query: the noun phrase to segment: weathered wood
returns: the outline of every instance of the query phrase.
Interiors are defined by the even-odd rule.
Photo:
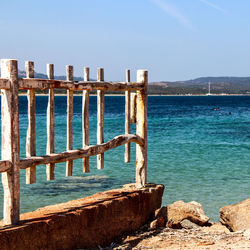
[[[145,141],[138,136],[133,134],[126,134],[128,135],[123,135],[117,136],[110,140],[102,144],[100,144],[92,146],[86,146],[85,148],[72,150],[66,152],[50,154],[51,155],[39,156],[34,156],[29,158],[21,159],[20,161],[20,165],[21,169],[24,169],[33,165],[39,165],[44,164],[55,163],[64,162],[68,160],[73,160],[96,155],[101,154],[107,151],[125,144],[129,142],[133,142],[139,145],[143,146]]]
[[[105,100],[104,91],[102,90],[97,90],[97,144],[102,144],[104,141],[104,112]],[[104,153],[97,155],[97,168],[99,169],[103,169],[104,167]],[[97,81],[104,81],[104,69],[102,68],[98,68],[97,75]]]
[[[73,146],[73,91],[71,90],[67,90],[67,151],[70,150],[72,150]],[[73,81],[73,66],[69,65],[66,66],[66,71],[67,81]],[[66,162],[66,176],[72,176],[73,168],[73,161],[71,160]]]
[[[1,160],[0,161],[0,173],[6,172],[10,171],[12,166],[11,165],[11,161]]]
[[[10,83],[9,79],[0,78],[0,89],[10,89]]]
[[[19,112],[18,89],[18,69],[17,60],[3,59],[1,61],[1,77],[9,79],[10,86],[10,90],[1,90],[2,97],[1,100],[1,115],[2,143],[1,148],[2,160],[9,160],[11,163],[11,168],[9,172],[2,173],[2,183],[4,191],[4,206],[3,211],[4,223],[5,225],[18,223],[19,219],[20,211],[20,186],[19,143]]]
[[[147,119],[148,99],[147,92],[148,76],[148,72],[145,70],[138,70],[137,73],[137,82],[143,83],[144,85],[144,89],[140,91],[137,91],[137,105],[136,126],[136,134],[144,140],[144,144],[143,146],[139,145],[136,145],[136,183],[137,187],[144,187],[147,181]]]
[[[137,107],[137,97],[136,93],[131,93],[131,105],[130,109],[131,109],[130,123],[136,123],[136,119]]]
[[[49,154],[54,153],[55,147],[54,139],[55,135],[55,121],[54,114],[55,116],[54,103],[54,89],[53,87],[49,89],[48,105],[47,110],[47,151],[46,149],[47,154]],[[46,166],[46,172],[47,180],[54,180],[54,172],[55,164],[53,163],[51,163]],[[52,64],[47,64],[47,75],[49,79],[54,79],[54,65]]]
[[[130,101],[130,91],[126,91],[125,94],[125,134],[130,134]],[[126,163],[130,162],[130,143],[126,143],[128,144],[125,144],[125,154],[124,159]],[[126,71],[126,82],[130,82],[130,71],[128,68]]]
[[[36,114],[35,93],[35,89],[31,89],[27,91],[28,107],[28,125],[26,141],[26,157],[35,156],[36,154]],[[36,182],[36,166],[29,168],[26,169],[26,184],[32,184]],[[28,61],[25,62],[26,76],[28,78],[34,78],[34,62]]]
[[[84,149],[87,146],[89,146],[89,90],[85,90],[83,91],[82,102],[82,145]],[[83,172],[85,173],[90,172],[89,163],[89,157],[85,157],[84,159],[83,157]],[[89,81],[89,69],[88,67],[84,67],[84,81]]]
[[[129,90],[134,91],[138,90],[143,89],[143,85],[141,83],[137,83],[115,82],[111,82],[83,81],[75,82],[58,80],[38,79],[34,79],[22,78],[24,79],[19,79],[19,89],[39,89],[44,90],[52,88],[61,89],[67,89],[76,91],[91,90],[115,91],[124,91]]]

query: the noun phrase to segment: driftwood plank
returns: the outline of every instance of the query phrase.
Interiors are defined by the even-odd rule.
[[[28,125],[26,141],[26,157],[35,156],[36,154],[36,112],[35,93],[35,89],[31,89],[27,91],[28,107]],[[36,168],[35,166],[26,169],[26,184],[32,184],[36,182]],[[34,78],[34,62],[28,61],[25,62],[26,76],[28,78]]]
[[[102,90],[97,90],[97,144],[102,144],[104,141],[104,112],[105,100],[104,91]],[[103,169],[104,167],[104,153],[97,155],[97,168],[99,169]],[[98,68],[97,77],[97,81],[104,81],[104,69],[102,68]]]
[[[117,136],[110,140],[102,144],[91,146],[86,146],[85,148],[72,150],[66,152],[58,153],[54,153],[49,155],[41,156],[36,156],[28,158],[22,159],[21,158],[20,163],[21,169],[24,169],[33,165],[47,164],[51,163],[55,163],[64,162],[68,160],[73,160],[96,155],[101,154],[107,151],[125,144],[129,142],[133,142],[143,147],[145,141],[138,136],[133,134],[129,134],[127,135],[123,135]]]
[[[126,91],[125,94],[125,134],[130,134],[130,101],[130,91]],[[128,144],[125,144],[125,154],[124,159],[126,163],[130,162],[130,143],[126,143]],[[130,82],[130,71],[128,68],[126,71],[126,82]]]
[[[72,150],[73,146],[73,90],[67,90],[67,151],[70,150]],[[69,65],[66,66],[66,71],[67,81],[73,81],[73,66]],[[72,176],[73,168],[73,162],[74,161],[70,160],[66,162],[66,176]]]
[[[83,133],[82,141],[83,139],[82,144],[83,148],[86,148],[84,147],[89,146],[89,90],[85,90],[83,91],[82,102],[82,135]],[[84,159],[83,157],[83,172],[85,173],[90,172],[89,163],[89,157],[85,157]],[[84,82],[89,81],[89,69],[88,67],[84,67]]]
[[[140,91],[137,91],[137,105],[136,126],[136,133],[140,138],[144,140],[144,144],[143,146],[139,145],[136,145],[136,183],[137,187],[144,187],[147,181],[147,111],[148,99],[147,92],[148,76],[148,72],[145,70],[138,70],[137,73],[137,82],[143,83],[144,85],[144,89]]]
[[[1,61],[1,77],[9,79],[10,86],[10,90],[1,90],[2,97],[1,100],[1,117],[2,127],[1,125],[2,133],[2,148],[1,152],[2,156],[2,160],[9,160],[11,163],[11,167],[10,171],[2,173],[2,182],[4,193],[4,202],[3,211],[4,223],[5,225],[18,223],[20,214],[20,186],[19,143],[19,112],[18,89],[18,71],[17,60],[3,59]]]
[[[137,83],[115,82],[109,82],[85,81],[75,82],[58,80],[38,79],[31,79],[25,78],[23,79],[19,79],[19,89],[33,89],[31,88],[44,90],[52,88],[61,89],[67,89],[76,91],[91,90],[115,91],[124,91],[129,90],[134,91],[138,90],[143,89],[143,85],[141,83]]]
[[[49,154],[54,153],[55,147],[54,139],[55,135],[55,120],[54,115],[55,117],[54,104],[54,88],[50,88],[49,90],[49,94],[47,112],[47,154]],[[47,180],[54,180],[54,172],[55,164],[53,163],[49,163],[46,167],[46,172]],[[49,79],[54,79],[54,65],[52,64],[47,64],[47,75]]]

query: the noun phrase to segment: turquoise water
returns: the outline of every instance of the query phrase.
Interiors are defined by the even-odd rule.
[[[220,207],[237,202],[250,197],[250,96],[234,96],[172,97],[161,96],[157,97],[149,97],[148,160],[148,181],[165,185],[163,204],[169,204],[177,200],[189,201],[194,200],[202,203],[205,212],[213,221],[218,220]],[[96,157],[90,157],[90,164],[91,172],[87,174],[82,173],[82,160],[74,160],[73,177],[65,177],[65,163],[56,164],[55,181],[46,182],[45,165],[37,166],[37,184],[25,185],[25,171],[21,169],[21,212],[27,212],[43,206],[72,200],[105,190],[120,187],[124,184],[135,181],[135,145],[132,144],[131,163],[127,164],[123,162],[124,156],[124,146],[115,149],[105,153],[105,169],[101,170],[96,170]],[[105,140],[109,140],[115,136],[124,133],[124,97],[108,96],[105,100]],[[56,135],[55,142],[56,152],[64,151],[66,147],[66,97],[55,97],[56,105],[55,131]],[[37,101],[37,155],[46,154],[46,114],[47,96],[38,96]],[[27,98],[23,96],[20,99],[20,135],[21,157],[25,157],[25,145],[27,125]],[[77,95],[74,99],[74,148],[81,148],[81,97]],[[90,144],[96,144],[96,96],[90,96]],[[3,197],[3,191],[0,187],[0,217],[2,217]],[[133,123],[132,133],[136,131]]]

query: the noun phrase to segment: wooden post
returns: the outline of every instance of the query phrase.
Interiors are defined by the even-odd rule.
[[[2,97],[1,104],[1,123],[2,143],[1,148],[2,160],[7,160],[11,161],[11,171],[2,173],[2,181],[4,192],[4,206],[3,211],[4,223],[5,225],[14,224],[18,223],[20,214],[20,179],[19,156],[19,112],[18,89],[18,64],[17,60],[3,59],[1,61],[1,77],[10,79],[10,90],[1,90]]]
[[[102,144],[104,141],[104,107],[105,103],[104,92],[103,90],[97,90],[97,144]],[[99,169],[103,169],[104,167],[104,153],[97,155],[97,168]],[[104,69],[102,68],[98,68],[97,77],[97,81],[104,81]]]
[[[140,138],[144,140],[144,145],[142,146],[137,144],[136,147],[136,186],[140,188],[140,187],[144,187],[147,181],[147,109],[148,101],[147,92],[148,76],[148,72],[145,70],[138,70],[137,73],[137,82],[139,83],[143,83],[144,85],[144,89],[142,90],[138,90],[137,93],[137,105],[136,126],[136,133]]]
[[[131,106],[130,108],[131,110],[130,123],[136,123],[136,114],[137,110],[136,112],[137,97],[136,93],[131,93]]]
[[[84,147],[89,146],[89,90],[85,90],[83,91],[82,102],[82,135],[83,133],[82,144],[83,148],[86,148]],[[85,173],[90,172],[89,163],[89,157],[85,157],[84,159],[83,157],[83,172]],[[88,67],[84,67],[84,81],[89,81],[89,69]]]
[[[73,146],[73,91],[71,90],[67,90],[67,150],[72,150]],[[74,161],[70,160],[66,162],[66,176],[72,176],[73,166],[73,162]],[[67,81],[73,81],[73,66],[69,65],[67,65],[66,68]]]
[[[36,112],[35,93],[35,89],[31,89],[27,91],[28,107],[28,125],[26,141],[26,157],[36,156]],[[32,184],[36,182],[36,166],[33,166],[26,169],[26,184]],[[34,78],[34,62],[28,61],[25,62],[26,76],[28,78]]]
[[[47,111],[47,154],[49,154],[54,153],[55,147],[54,139],[55,133],[55,128],[54,130],[55,123],[54,112],[55,114],[54,107],[54,90],[55,89],[51,88],[49,90],[49,95]],[[55,164],[53,163],[51,163],[46,165],[46,172],[47,180],[54,180],[54,172]],[[54,65],[52,64],[47,64],[47,73],[48,79],[54,79]]]
[[[130,101],[130,91],[125,91],[125,134],[130,134]],[[124,159],[126,163],[130,162],[130,143],[126,143],[128,144],[125,144],[125,154]],[[126,82],[130,82],[130,71],[128,68],[126,71]]]

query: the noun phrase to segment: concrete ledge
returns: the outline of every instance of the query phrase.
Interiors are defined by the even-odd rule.
[[[130,184],[120,189],[112,190],[100,193],[84,198],[60,204],[44,207],[32,212],[22,214],[19,225],[0,228],[0,249],[67,249],[88,248],[98,246],[104,246],[110,244],[112,240],[123,233],[135,230],[145,224],[155,209],[160,207],[164,189],[163,185],[148,184],[146,188],[140,189],[136,189],[134,185]]]

